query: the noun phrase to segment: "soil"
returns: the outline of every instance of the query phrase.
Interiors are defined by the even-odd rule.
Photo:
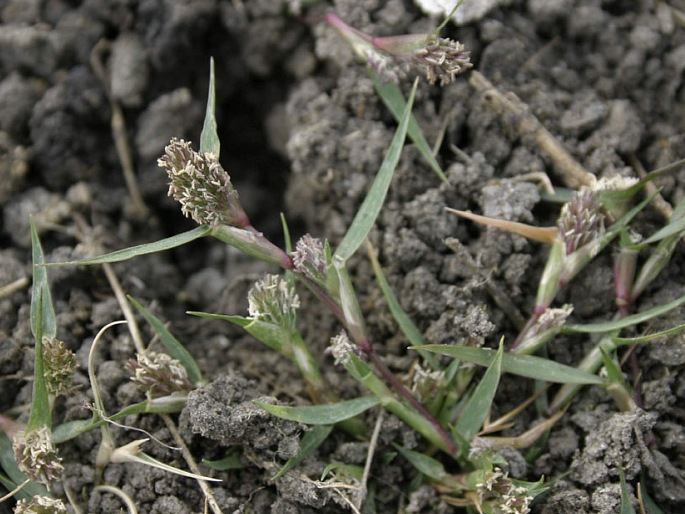
[[[0,204],[0,287],[31,276],[29,214],[36,220],[49,261],[74,260],[96,249],[112,250],[160,239],[194,227],[166,195],[166,176],[155,163],[172,136],[199,142],[208,85],[208,62],[214,56],[217,78],[217,112],[223,161],[255,226],[281,245],[280,212],[285,212],[295,236],[305,233],[339,242],[380,165],[397,125],[376,95],[366,69],[333,30],[315,22],[328,8],[357,29],[377,36],[431,31],[438,23],[409,0],[335,0],[291,16],[284,0],[139,0],[0,0]],[[442,184],[412,145],[406,145],[385,205],[370,238],[401,303],[431,343],[513,341],[517,328],[488,292],[489,282],[501,290],[524,318],[530,312],[548,249],[525,239],[463,221],[444,211],[445,206],[538,225],[553,225],[558,208],[542,201],[535,184],[514,180],[530,172],[547,172],[555,185],[564,186],[564,177],[508,116],[495,112],[465,74],[446,88],[420,83],[414,112],[429,142],[440,141],[438,157],[449,179]],[[460,40],[471,52],[473,66],[502,92],[513,92],[587,170],[598,177],[635,176],[638,161],[649,171],[685,157],[685,2],[651,0],[516,0],[490,3],[492,10],[446,28],[444,35]],[[197,461],[237,455],[244,468],[219,472],[201,468],[224,481],[211,487],[223,512],[345,512],[347,506],[335,490],[318,488],[314,483],[330,461],[363,465],[367,446],[337,431],[295,471],[274,482],[271,477],[297,450],[305,426],[278,421],[254,406],[253,398],[303,405],[308,395],[293,365],[227,324],[188,317],[185,310],[246,314],[246,290],[269,268],[209,239],[114,266],[125,290],[158,313],[197,359],[211,385],[192,393],[187,408],[174,419]],[[602,388],[585,388],[551,432],[547,447],[531,460],[515,449],[504,450],[511,476],[524,479],[558,478],[531,511],[548,514],[614,513],[620,508],[619,466],[634,498],[640,476],[665,514],[685,510],[685,338],[679,334],[637,349],[643,409],[622,414]],[[74,393],[56,404],[55,423],[90,417],[86,357],[96,331],[122,315],[100,268],[50,268],[60,336],[79,357]],[[0,411],[25,422],[32,388],[33,342],[29,326],[30,287],[20,281],[16,291],[0,299]],[[425,447],[416,434],[388,414],[371,474],[375,512],[453,512],[430,487],[411,488],[414,470],[402,459],[387,460],[394,440],[412,449]],[[134,464],[110,464],[104,480],[131,495],[141,514],[203,513],[204,498],[195,481]],[[377,350],[395,372],[406,373],[414,360],[386,307],[363,252],[349,263]],[[124,507],[116,496],[93,491],[98,430],[61,445],[66,483],[87,513],[115,513]],[[124,365],[136,352],[125,329],[112,328],[95,362],[108,413],[143,398],[130,382]],[[575,305],[572,322],[612,319],[614,308],[610,252],[603,253],[558,299]],[[354,398],[361,391],[323,351],[339,328],[333,318],[303,290],[299,323],[331,386],[341,397]],[[684,294],[682,247],[634,308],[643,310]],[[501,383],[493,417],[506,412],[533,392],[531,382],[507,375]],[[563,336],[549,344],[550,357],[574,365],[593,344],[587,337]],[[126,186],[115,140],[129,143],[137,183],[148,211],[142,216]],[[139,415],[123,420],[173,447],[167,427],[157,416]],[[675,205],[685,194],[684,170],[659,180],[663,198]],[[149,442],[144,450],[162,461],[185,465],[179,451]],[[656,211],[647,210],[637,227],[647,235],[664,223]],[[534,411],[525,411],[505,435],[521,434],[535,419]],[[112,427],[118,445],[140,437],[139,432]],[[663,328],[682,323],[682,308],[659,322]],[[57,483],[53,492],[63,498],[64,488]]]

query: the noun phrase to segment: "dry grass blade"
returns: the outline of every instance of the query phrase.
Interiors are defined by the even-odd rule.
[[[544,432],[550,428],[564,415],[565,410],[559,412],[552,417],[537,425],[531,429],[515,437],[484,437],[492,449],[500,449],[506,447],[511,447],[519,449],[526,448],[532,445]]]
[[[450,208],[446,208],[447,211],[475,222],[510,232],[527,238],[536,241],[547,244],[552,244],[554,241],[558,232],[558,227],[538,227],[529,225],[522,223],[483,216],[467,211],[463,211]]]

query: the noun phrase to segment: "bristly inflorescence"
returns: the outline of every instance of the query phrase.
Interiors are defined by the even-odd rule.
[[[346,332],[343,330],[337,335],[332,337],[330,341],[330,345],[325,352],[331,354],[334,358],[335,365],[342,364],[343,366],[349,362],[352,354],[359,355],[359,347],[353,344]]]
[[[534,337],[542,335],[549,331],[557,331],[566,321],[573,311],[573,306],[569,304],[566,304],[559,308],[547,308],[540,316],[532,327],[526,337]]]
[[[173,393],[186,393],[192,390],[193,386],[189,381],[186,370],[179,361],[166,354],[152,351],[147,351],[142,354],[138,354],[136,360],[129,360],[128,367],[132,374],[131,381],[150,394],[152,398],[167,396]]]
[[[248,310],[251,318],[276,325],[288,331],[296,330],[297,310],[301,304],[299,298],[290,284],[284,279],[278,275],[266,274],[263,280],[257,281],[248,294],[249,305]]]
[[[485,473],[484,480],[476,485],[479,502],[480,506],[488,503],[493,512],[499,512],[503,514],[526,514],[530,512],[529,505],[533,498],[529,491],[524,487],[516,485],[500,468],[496,467],[494,469]]]
[[[308,278],[321,287],[326,288],[327,279],[326,264],[326,257],[324,245],[320,239],[312,237],[310,234],[305,234],[296,244],[295,250],[292,254],[293,263],[295,272],[300,273]]]
[[[250,222],[240,203],[238,193],[233,186],[229,175],[223,168],[214,154],[197,152],[192,149],[189,142],[173,138],[165,148],[165,155],[158,159],[158,165],[165,169],[170,180],[168,195],[181,203],[183,214],[202,225],[226,225],[241,228],[249,226]]]
[[[387,81],[397,82],[403,76],[413,71],[423,74],[431,85],[439,81],[442,87],[456,80],[456,76],[471,67],[470,54],[460,42],[445,38],[440,38],[433,34],[412,34],[384,37],[372,37],[359,31],[348,25],[335,14],[329,13],[324,19],[348,41],[356,53],[378,72]]]
[[[14,510],[14,514],[67,514],[67,508],[61,500],[55,499],[45,496],[35,496],[29,501],[23,499],[19,500],[16,505]]]
[[[56,396],[67,393],[71,388],[73,378],[77,365],[77,359],[74,353],[65,346],[64,342],[53,338],[43,338],[43,347],[44,374],[48,393]]]
[[[37,429],[27,432],[18,432],[13,439],[13,449],[17,463],[20,469],[25,472],[32,481],[39,482],[49,485],[60,477],[64,469],[56,448],[53,443],[50,428],[43,426]]]
[[[433,36],[429,36],[424,45],[415,50],[411,56],[411,61],[416,68],[422,71],[429,83],[433,86],[439,79],[441,87],[449,84],[455,80],[456,76],[472,66],[470,59],[470,52],[466,50],[463,44],[447,38],[440,38]]]
[[[564,205],[558,223],[559,233],[565,245],[565,254],[569,255],[586,245],[600,238],[605,233],[604,215],[601,211],[601,204],[599,195],[588,189],[579,191],[572,200]]]

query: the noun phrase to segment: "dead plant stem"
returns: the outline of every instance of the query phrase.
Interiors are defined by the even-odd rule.
[[[498,113],[513,115],[517,133],[525,144],[533,144],[549,157],[565,185],[570,188],[576,189],[582,186],[592,186],[596,180],[566,149],[541,123],[524,103],[513,93],[503,94],[488,80],[480,72],[472,71],[469,84],[482,94],[485,101]]]
[[[124,179],[132,201],[132,213],[137,219],[144,220],[149,213],[137,183],[132,153],[128,140],[124,115],[120,105],[112,96],[109,76],[103,63],[103,53],[109,49],[111,45],[107,40],[101,39],[92,50],[90,58],[90,63],[95,74],[101,82],[107,95],[112,111],[110,124],[117,154],[122,167]]]
[[[361,510],[367,494],[367,487],[368,479],[370,475],[371,465],[373,461],[373,457],[377,448],[379,438],[384,418],[384,412],[381,408],[379,411],[371,438],[369,442],[369,447],[361,481],[355,504],[358,510]]]
[[[144,354],[145,347],[141,333],[133,312],[119,281],[110,264],[104,262],[103,269],[128,324],[128,327],[136,349],[139,354]]]
[[[165,423],[175,443],[181,450],[182,454],[192,473],[197,475],[201,475],[201,472],[186,444],[177,429],[174,422],[168,414],[161,414],[160,416]],[[211,509],[214,514],[223,514],[220,507],[217,502],[210,487],[205,480],[197,480],[198,483]]]

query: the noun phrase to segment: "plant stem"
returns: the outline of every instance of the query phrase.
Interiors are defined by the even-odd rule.
[[[455,458],[459,455],[459,450],[449,433],[428,413],[428,416],[424,415],[425,409],[419,404],[418,410],[413,403],[409,406],[399,401],[385,384],[369,367],[368,363],[356,355],[352,354],[349,361],[343,364],[351,375],[369,389],[375,396],[381,400],[381,404],[390,412],[394,414],[422,435],[431,443]],[[397,381],[396,377],[381,363],[381,367],[386,369],[392,380]],[[417,400],[412,396],[414,403]],[[389,378],[384,375],[385,380]]]
[[[601,338],[587,355],[583,359],[577,368],[588,373],[594,373],[598,370],[602,363],[601,347],[607,353],[613,352],[618,346],[613,342],[611,335],[606,335]],[[549,415],[555,414],[570,402],[580,390],[584,386],[576,384],[563,384],[555,396],[547,410]]]
[[[174,422],[168,414],[162,414],[161,417],[173,438],[175,443],[181,450],[183,456],[191,471],[197,475],[202,474],[200,470],[185,442],[178,431]],[[214,514],[222,514],[222,510],[217,502],[209,485],[205,480],[196,480],[205,497],[209,506]]]
[[[366,354],[374,367],[381,375],[393,388],[404,399],[420,414],[431,424],[444,442],[444,449],[451,455],[456,456],[459,450],[448,432],[444,429],[440,423],[399,380],[380,359],[374,351],[370,342],[368,343],[370,351]]]

